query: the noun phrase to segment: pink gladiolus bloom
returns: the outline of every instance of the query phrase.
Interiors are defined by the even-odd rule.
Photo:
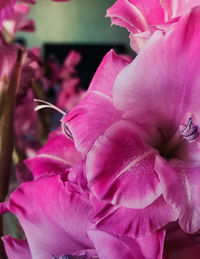
[[[6,31],[12,39],[14,39],[16,35],[17,32],[19,31],[34,32],[35,30],[35,25],[33,20],[26,20],[25,17],[28,13],[30,9],[28,5],[24,4],[18,4],[14,5],[12,14],[7,17],[3,22],[3,26]]]
[[[117,0],[113,6],[107,10],[107,14],[106,16],[111,18],[112,24],[127,28],[130,33],[130,44],[133,49],[138,53],[144,43],[152,34],[156,30],[162,30],[166,31],[171,23],[178,21],[179,17],[185,13],[188,10],[200,4],[200,0],[160,0],[162,1],[156,0]]]
[[[121,224],[128,227],[125,232],[131,235],[142,236],[157,229],[178,218],[181,228],[188,233],[193,233],[200,229],[200,209],[199,138],[198,124],[200,125],[199,106],[199,60],[196,55],[199,51],[200,29],[199,25],[200,7],[193,9],[190,13],[183,17],[165,34],[160,31],[155,32],[151,38],[133,62],[128,65],[118,57],[111,52],[105,57],[96,73],[85,97],[63,120],[71,132],[78,150],[87,154],[86,171],[89,187],[95,197],[94,202],[97,208],[96,217],[99,222],[98,224],[103,230],[108,229],[114,233],[124,234]],[[122,222],[119,226],[118,222]]]

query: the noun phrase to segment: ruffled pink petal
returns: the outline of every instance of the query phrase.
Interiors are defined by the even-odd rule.
[[[158,25],[164,23],[164,11],[161,5],[160,1],[154,0],[144,0],[140,1],[136,0],[117,0],[112,7],[107,10],[106,16],[111,18],[112,24],[118,25],[127,29],[130,33],[130,40],[131,40],[130,44],[134,51],[139,52],[144,43],[150,36],[152,31],[156,30],[156,26],[151,25]],[[145,33],[145,38],[143,34],[143,33]]]
[[[192,167],[192,168],[182,163],[175,160],[170,162],[165,161],[165,160],[158,156],[157,155],[156,160],[155,168],[159,176],[161,183],[164,197],[167,202],[177,211],[179,219],[179,223],[181,227],[185,232],[190,233],[194,233],[200,229],[200,183],[199,185],[200,179],[200,166]]]
[[[49,174],[47,175],[56,174],[62,174],[65,170],[67,168],[71,167],[75,164],[79,162],[83,159],[83,155],[80,153],[76,151],[73,141],[66,137],[66,135],[61,133],[49,139],[47,143],[39,151],[35,157],[31,158],[25,160],[25,163],[32,172],[35,178],[37,178],[41,176],[42,175]]]
[[[114,124],[107,130],[103,136],[99,137],[88,154],[87,163],[87,168],[86,170],[90,188],[97,197],[113,204],[118,204],[130,208],[144,208],[153,202],[161,193],[158,177],[154,169],[155,157],[156,151],[145,145],[138,135],[133,130],[134,126],[130,122],[124,121],[119,121]]]
[[[97,230],[89,230],[88,234],[90,238],[93,242],[98,254],[99,259],[114,259],[118,258],[129,259],[147,259],[149,258],[160,259],[162,258],[164,239],[165,235],[165,231],[158,232],[157,234],[143,238],[138,239],[134,238],[126,237],[121,238],[117,237],[105,232]]]
[[[142,32],[146,30],[148,25],[152,25],[159,24],[164,22],[164,12],[161,6],[159,1],[153,0],[144,0],[140,1],[136,0],[119,0],[115,2],[115,3],[112,7],[107,10],[107,16],[111,18],[112,24],[115,24],[120,26],[125,27],[131,32],[135,33],[138,32]]]
[[[168,132],[176,131],[179,125],[183,124],[183,119],[186,114],[190,112],[196,114],[196,117],[199,118],[200,107],[199,102],[199,90],[198,75],[200,71],[199,61],[195,54],[199,52],[200,26],[199,28],[200,7],[193,9],[191,13],[183,18],[164,35],[162,32],[156,32],[147,43],[144,48],[131,64],[121,71],[116,79],[113,91],[113,98],[115,107],[124,112],[124,117],[138,121],[140,123],[147,122],[165,134]]]
[[[123,68],[130,63],[130,59],[125,58],[117,56],[113,50],[112,50],[106,54],[95,74],[88,90],[88,93],[84,99],[67,115],[63,117],[62,122],[68,126],[74,138],[75,144],[78,150],[82,152],[87,153],[91,147],[98,136],[103,134],[106,129],[113,123],[117,121],[121,117],[121,113],[116,111],[113,105],[112,98],[112,94],[113,84],[116,77],[119,72]]]
[[[8,236],[4,236],[2,239],[4,243],[5,248],[8,259],[32,259],[32,258],[28,244],[26,240],[22,240],[14,238],[9,235]]]
[[[68,183],[61,180],[60,176],[53,176],[51,177],[44,177],[34,181],[22,184],[19,188],[17,188],[11,196],[9,202],[9,210],[16,215],[24,231],[30,248],[31,254],[33,259],[38,259],[51,258],[52,254],[58,257],[62,254],[71,254],[76,251],[88,249],[93,246],[87,236],[86,232],[89,226],[89,218],[91,214],[91,207],[88,200],[75,191],[71,192],[68,187]]]
[[[177,220],[177,215],[173,209],[166,203],[162,196],[161,196],[150,205],[143,209],[130,209],[123,207],[119,207],[111,205],[104,202],[101,202],[94,198],[92,200],[94,208],[94,215],[93,222],[97,224],[98,229],[111,233],[115,235],[123,236],[140,237],[144,237],[153,234],[160,229],[170,222]]]

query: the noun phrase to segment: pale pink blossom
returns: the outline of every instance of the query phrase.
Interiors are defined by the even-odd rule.
[[[166,31],[169,27],[171,23],[177,22],[182,15],[190,9],[200,4],[200,0],[137,0],[117,0],[112,7],[107,10],[106,16],[111,18],[112,23],[119,26],[124,27],[130,32],[130,44],[133,49],[137,52],[141,49],[143,45],[146,41],[151,36],[153,32],[157,30]]]

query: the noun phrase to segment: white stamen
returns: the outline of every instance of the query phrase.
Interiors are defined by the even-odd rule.
[[[34,99],[35,103],[36,102],[42,103],[40,105],[36,106],[34,110],[37,111],[44,108],[50,108],[55,110],[62,114],[63,116],[67,114],[62,110],[60,109],[56,106],[46,101],[38,99]]]

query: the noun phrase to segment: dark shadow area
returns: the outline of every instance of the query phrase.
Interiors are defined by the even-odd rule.
[[[82,58],[80,63],[77,67],[77,71],[79,76],[81,80],[81,84],[84,89],[87,89],[91,81],[93,76],[97,69],[101,61],[104,56],[110,49],[114,49],[117,54],[127,54],[127,50],[125,45],[117,44],[108,45],[107,43],[106,45],[100,44],[54,44],[48,43],[44,45],[44,59],[46,60],[50,60],[58,62],[60,64],[62,64],[65,58],[69,53],[72,49],[78,52],[82,55]]]

